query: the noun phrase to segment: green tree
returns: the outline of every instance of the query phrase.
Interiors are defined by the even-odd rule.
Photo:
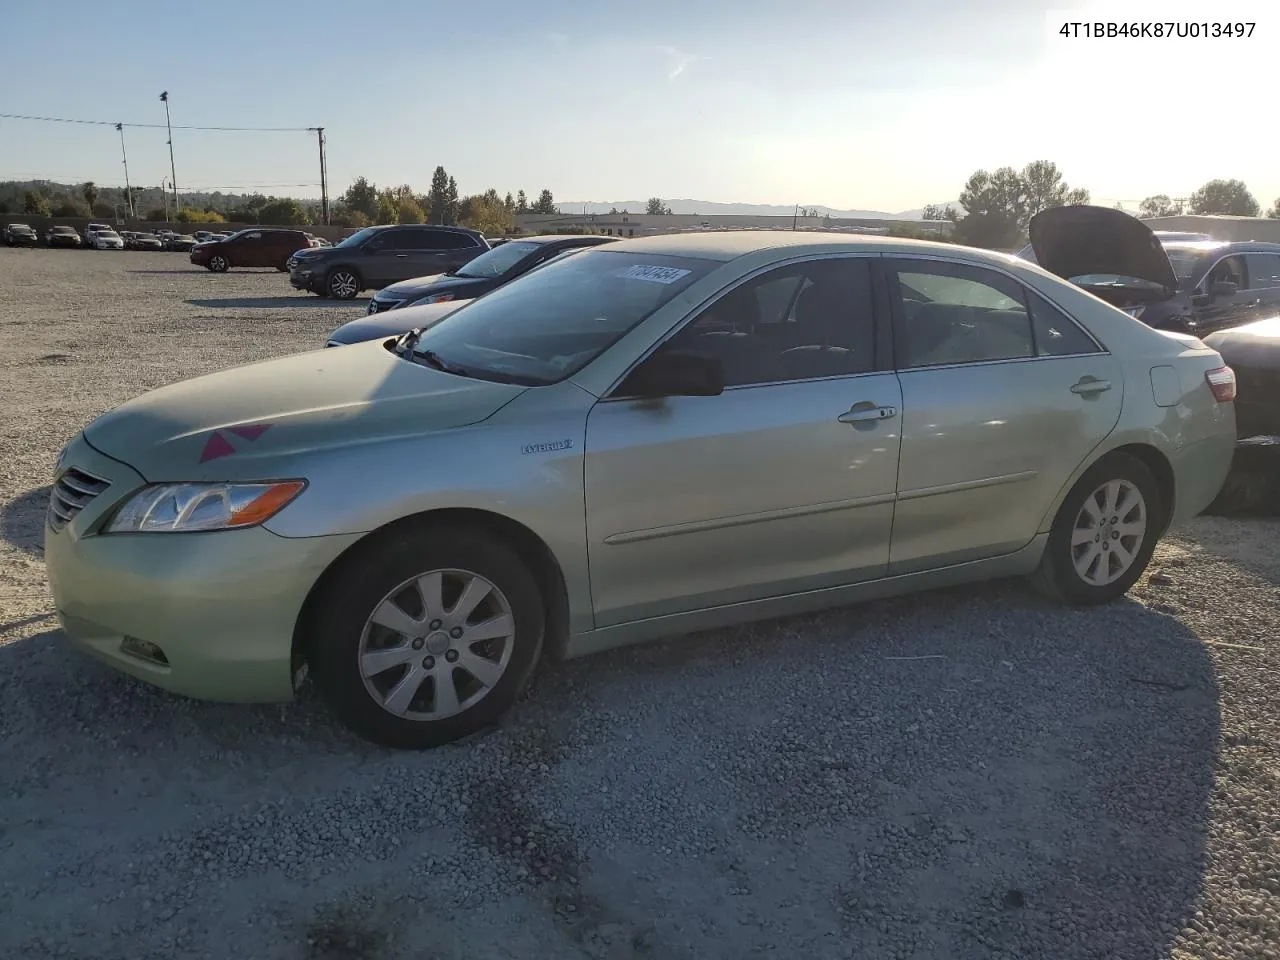
[[[950,220],[954,221],[957,217],[957,213],[955,209],[951,204],[943,205],[928,204],[921,211],[921,220]]]
[[[664,202],[660,197],[652,197],[647,200],[646,214],[652,216],[671,215],[672,211]]]
[[[1191,213],[1201,215],[1227,215],[1257,217],[1261,207],[1242,181],[1235,179],[1216,179],[1208,182],[1193,193],[1190,200]]]
[[[150,222],[166,222],[167,218],[167,211],[162,207],[156,207],[147,211],[144,220]]]
[[[185,207],[176,213],[176,221],[183,223],[217,223],[226,222],[225,217],[217,211],[199,209],[192,207]],[[283,223],[283,221],[268,220],[270,224]]]
[[[1275,219],[1280,219],[1280,198],[1277,198],[1274,202],[1272,206],[1268,211],[1266,215],[1268,218]]]
[[[1089,202],[1088,190],[1072,190],[1062,179],[1062,174],[1054,163],[1042,160],[1028,163],[1018,175],[1022,185],[1020,228],[1025,231],[1031,218],[1046,209],[1068,205],[1085,204]]]
[[[515,213],[518,215],[528,214],[530,209],[525,191],[519,190],[516,197],[515,206]]]
[[[377,218],[376,223],[381,224],[393,224],[398,222],[398,203],[394,194],[389,190],[384,190],[379,195]]]
[[[959,196],[966,215],[957,222],[956,235],[963,243],[975,246],[992,247],[1009,247],[1017,244],[1025,214],[1021,178],[1012,167],[1002,167],[991,173],[981,169],[970,176]]]
[[[362,211],[343,208],[331,214],[331,221],[334,226],[361,228],[370,226],[372,222]]]
[[[540,193],[539,198],[532,208],[531,212],[537,214],[557,214],[560,212],[554,201],[552,192],[548,189],[543,189]]]
[[[504,201],[504,205],[510,213],[514,213],[516,208],[516,203],[512,194],[508,191],[505,196]]]
[[[41,192],[34,190],[26,190],[23,196],[23,214],[30,216],[48,216],[50,212],[50,205],[47,197]]]
[[[413,196],[403,196],[396,200],[397,216],[397,222],[403,224],[420,224],[426,222],[426,216],[422,207]]]
[[[93,210],[99,195],[99,190],[93,181],[89,181],[84,184],[82,190],[82,195],[90,210]]]
[[[268,203],[261,208],[259,214],[261,223],[268,225],[283,226],[307,225],[309,221],[306,212],[297,200],[292,198],[271,198]]]
[[[1144,218],[1176,216],[1180,213],[1180,209],[1167,194],[1149,196],[1142,200],[1139,206],[1139,216]]]
[[[444,223],[448,225],[456,225],[458,221],[459,199],[459,192],[455,178],[451,175],[448,179],[445,195],[445,218]]]
[[[507,208],[504,202],[498,199],[495,191],[490,191],[485,194],[463,198],[459,204],[460,224],[488,236],[497,236],[514,232],[516,224],[513,212]]]
[[[379,210],[379,194],[377,188],[364,177],[358,177],[339,199],[341,203],[347,210],[361,212],[370,222],[377,217]]]
[[[435,224],[444,224],[447,213],[449,177],[443,166],[437,166],[432,176],[430,188],[427,194],[426,214],[427,212],[428,222]]]
[[[58,217],[81,217],[90,215],[83,202],[72,198],[65,198],[52,207],[52,215]]]

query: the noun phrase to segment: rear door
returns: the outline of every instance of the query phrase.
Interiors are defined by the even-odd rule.
[[[1280,315],[1280,253],[1246,254],[1246,262],[1253,294],[1257,294],[1258,302],[1255,307],[1255,319],[1263,319]]]
[[[1005,272],[937,258],[886,259],[895,329],[895,353],[902,393],[902,444],[889,574],[900,574],[1011,553],[1031,542],[1045,513],[1072,472],[1112,430],[1120,415],[1123,388],[1120,364],[1066,314]]]

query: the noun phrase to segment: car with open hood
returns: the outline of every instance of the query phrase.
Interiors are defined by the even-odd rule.
[[[390,285],[378,291],[367,305],[367,312],[371,315],[408,306],[476,298],[512,280],[564,253],[615,241],[619,238],[597,235],[546,235],[516,239],[491,248],[463,265],[443,273],[415,278]]]
[[[153,390],[91,421],[57,457],[45,528],[45,561],[55,608],[67,640],[119,670],[183,695],[230,701],[287,700],[307,675],[334,712],[363,737],[393,746],[422,748],[454,740],[493,724],[515,701],[543,656],[573,657],[639,641],[946,585],[1023,575],[1057,601],[1084,606],[1114,601],[1137,582],[1165,531],[1203,510],[1222,488],[1235,444],[1232,371],[1196,337],[1157,331],[1042,269],[995,252],[878,236],[742,231],[657,236],[605,244],[544,265],[406,336],[253,363]]]
[[[1029,230],[1030,244],[1018,254],[1083,288],[1158,329],[1182,331],[1200,336],[1280,312],[1280,243],[1163,239],[1143,222],[1122,211],[1098,206],[1075,205],[1046,209],[1031,219]]]
[[[293,288],[339,299],[352,299],[365,289],[378,289],[417,277],[441,274],[458,269],[491,248],[481,233],[466,228],[406,224],[366,227],[330,247],[313,247],[297,250],[287,262]]]
[[[333,330],[326,339],[326,347],[345,346],[377,339],[400,336],[414,329],[427,329],[470,302],[469,298],[443,301],[357,317]]]

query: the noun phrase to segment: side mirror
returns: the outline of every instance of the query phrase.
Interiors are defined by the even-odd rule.
[[[672,396],[718,396],[725,390],[722,364],[718,359],[684,352],[659,350],[632,372],[620,387],[619,396],[647,398],[658,398]]]
[[[1210,292],[1212,296],[1217,297],[1234,296],[1238,291],[1238,285],[1231,281],[1217,281],[1211,285]]]

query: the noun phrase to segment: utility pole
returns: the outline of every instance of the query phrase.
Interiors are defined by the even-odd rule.
[[[326,226],[330,223],[327,181],[326,140],[323,127],[315,127],[314,130],[317,134],[320,161],[322,220]]]
[[[168,102],[168,92],[164,90],[160,96],[160,100],[165,104],[166,116],[166,126],[168,134],[168,141],[171,163],[171,182],[173,191],[175,218],[180,208],[178,193],[178,189],[176,183],[176,171],[174,163],[174,158],[170,117],[170,112]]]
[[[168,189],[166,186],[166,178],[162,177],[161,181],[162,195],[164,199],[164,213],[166,225],[171,222],[169,211],[169,198],[170,200]]]
[[[122,123],[116,123],[116,129],[120,134],[124,172],[126,183],[126,192],[127,208],[130,218],[136,218],[129,178],[127,163],[127,155]]]
[[[793,231],[797,231],[797,219],[799,211],[799,205],[797,204],[793,212]]]

